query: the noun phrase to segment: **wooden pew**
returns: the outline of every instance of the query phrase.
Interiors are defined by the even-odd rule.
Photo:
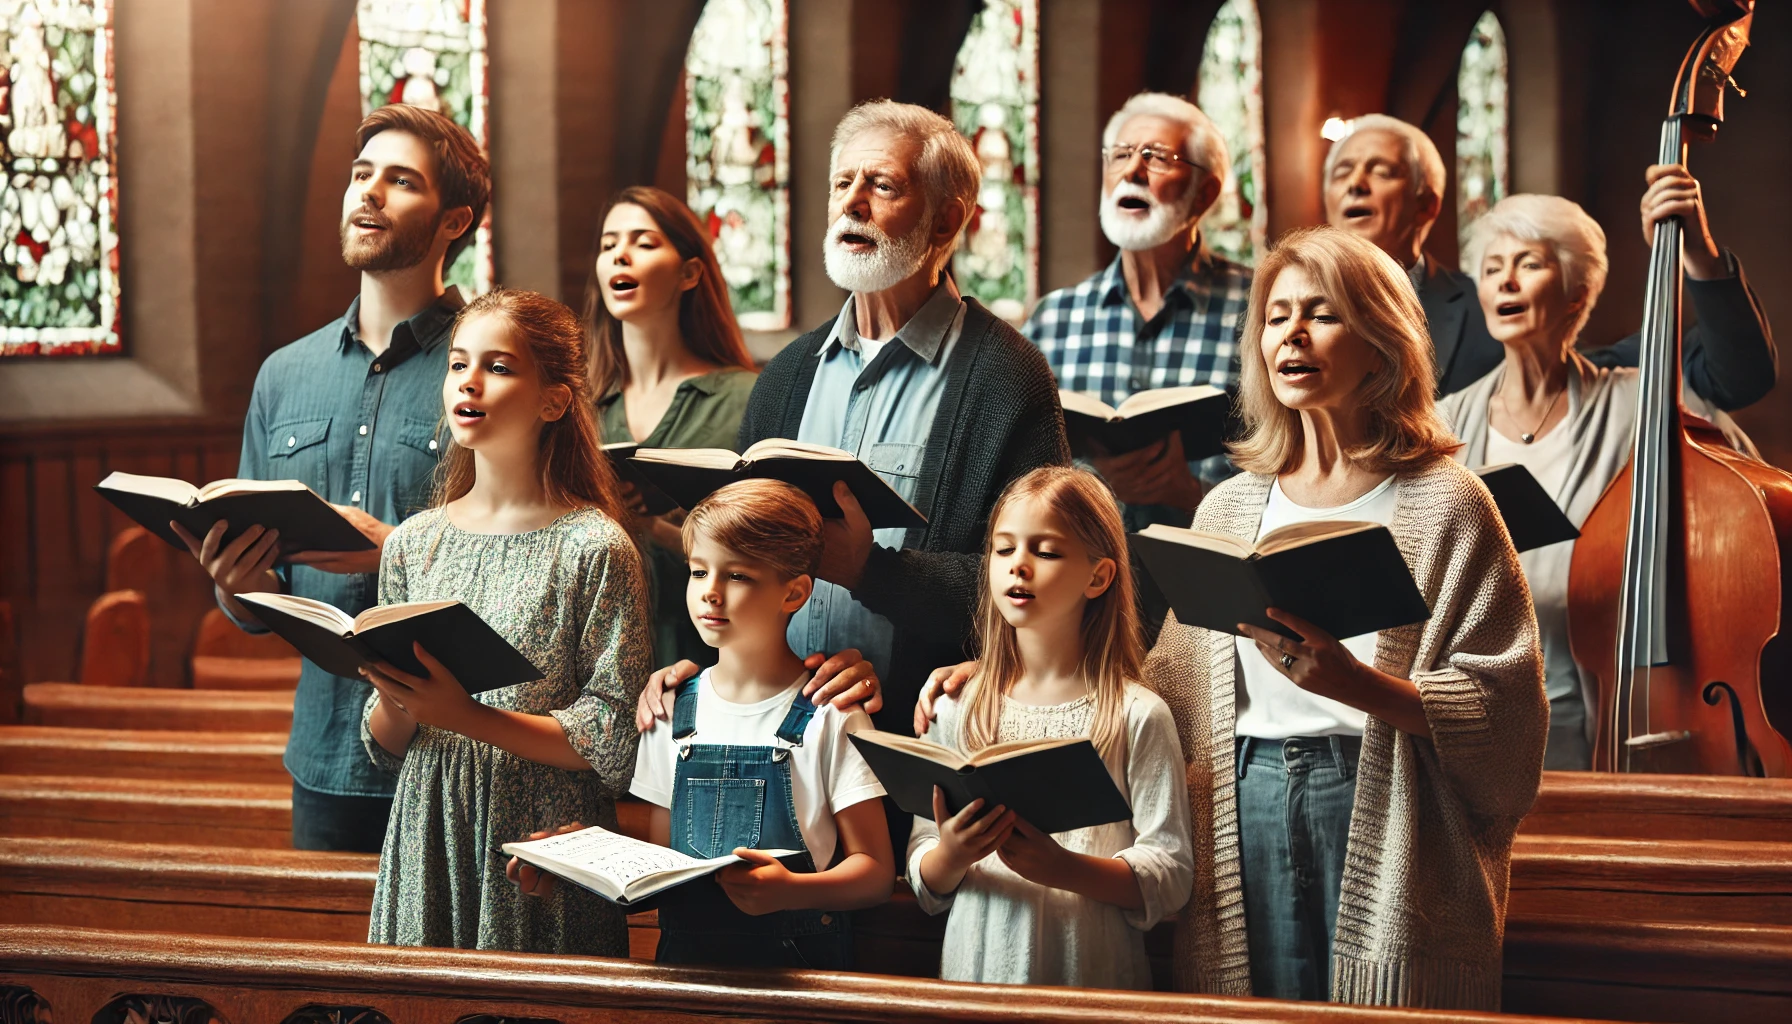
[[[0,922],[87,925],[139,931],[176,931],[219,935],[358,941],[366,939],[378,855],[175,844],[118,842],[56,837],[0,837]]]
[[[676,968],[618,960],[269,940],[247,948],[237,939],[20,926],[0,928],[0,986],[14,986],[8,998],[17,1024],[49,1024],[50,1019],[114,1024],[128,1009],[149,1020],[174,1019],[193,1024],[272,1024],[327,1020],[432,1024],[510,1021],[569,1024],[747,1021],[880,1022],[962,1021],[1127,1022],[1134,1024],[1243,1021],[1348,1022],[1524,1024],[1545,1018],[1443,1011],[1391,1010],[1202,996],[960,984],[845,973]]]
[[[35,683],[24,686],[24,720],[26,724],[91,728],[257,732],[290,732],[293,691],[235,691],[91,686],[62,683]]]
[[[1525,837],[1515,859],[1506,948],[1507,991],[1515,1009],[1642,1020],[1736,1021],[1792,1017],[1792,928],[1784,915],[1786,872],[1739,883],[1732,863],[1699,864],[1697,849],[1689,845]],[[143,928],[262,938],[357,938],[364,935],[377,858],[354,855],[109,843],[102,848],[69,839],[0,838],[0,922]],[[936,975],[945,918],[924,916],[910,894],[899,889],[887,904],[854,915],[860,960],[882,973],[929,977]],[[1165,924],[1145,939],[1159,987],[1167,990],[1172,926]],[[645,913],[630,917],[631,955],[651,960],[657,939],[657,921]],[[1561,843],[1585,843],[1581,863],[1565,865]],[[146,904],[132,917],[117,910],[122,899]],[[1599,847],[1612,867],[1595,875]],[[1710,912],[1710,920],[1689,919],[1696,912]],[[359,908],[352,919],[341,910]]]
[[[1701,922],[1773,925],[1792,924],[1792,843],[1753,843],[1728,841],[1634,840],[1581,837],[1521,835],[1514,846],[1508,916],[1528,920],[1563,918],[1616,921]]]
[[[192,781],[282,783],[291,781],[281,762],[288,737],[281,732],[251,733],[72,728],[47,726],[0,726],[0,774],[51,775],[76,775],[117,778],[154,778]]]
[[[1792,781],[1720,776],[1688,776],[1545,771],[1536,804],[1520,826],[1523,833],[1658,839],[1792,842]]]
[[[219,609],[213,608],[201,620],[194,641],[190,664],[191,684],[196,689],[259,690],[292,690],[297,684],[303,660],[286,641],[273,634],[252,635],[239,630]]]
[[[120,841],[181,843],[278,849],[290,847],[290,784],[276,784],[35,775],[0,775],[0,835],[66,836]]]

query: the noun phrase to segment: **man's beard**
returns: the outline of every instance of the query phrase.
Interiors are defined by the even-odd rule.
[[[887,290],[918,273],[932,254],[927,235],[932,218],[925,218],[906,238],[892,239],[874,224],[842,215],[828,231],[824,245],[824,262],[827,275],[836,286],[851,292],[868,294]],[[870,253],[855,253],[842,248],[839,238],[846,233],[861,235],[876,244]]]
[[[1139,251],[1155,248],[1168,242],[1189,229],[1194,219],[1190,211],[1198,196],[1192,182],[1182,198],[1171,204],[1162,203],[1144,186],[1125,180],[1116,183],[1111,190],[1102,196],[1099,209],[1100,222],[1104,233],[1110,242],[1122,250]],[[1122,211],[1118,204],[1121,198],[1138,198],[1148,203],[1150,208],[1144,220],[1135,219],[1133,214]]]
[[[418,224],[407,227],[395,223],[383,214],[360,207],[344,218],[340,228],[341,256],[348,267],[356,271],[371,272],[404,270],[418,266],[427,258],[436,233],[443,221],[440,213],[427,224]],[[358,237],[353,234],[353,218],[369,215],[383,225],[386,230],[370,237]]]

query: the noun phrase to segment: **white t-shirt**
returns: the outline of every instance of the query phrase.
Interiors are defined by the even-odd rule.
[[[1361,736],[1368,716],[1352,706],[1302,690],[1263,657],[1252,640],[1237,636],[1235,643],[1244,685],[1244,697],[1235,724],[1236,735],[1275,740],[1306,736],[1342,735]],[[1284,495],[1278,479],[1273,485],[1261,521],[1258,539],[1270,531],[1296,523],[1321,520],[1346,520],[1391,525],[1397,505],[1393,475],[1351,503],[1329,508],[1308,508],[1296,504]],[[1373,664],[1379,632],[1340,640],[1364,664]]]
[[[885,791],[847,736],[871,725],[863,711],[844,714],[831,705],[818,706],[805,729],[802,746],[793,748],[789,759],[794,810],[805,845],[820,871],[832,865],[837,839],[834,814],[863,801],[882,797]],[[807,677],[802,677],[774,697],[752,704],[733,703],[719,697],[710,683],[712,668],[701,673],[694,734],[685,741],[708,745],[779,746],[776,734]],[[659,719],[641,739],[630,793],[650,803],[671,808],[679,743],[673,739],[671,721]]]
[[[1520,553],[1519,559],[1532,592],[1545,666],[1546,692],[1551,704],[1551,735],[1546,768],[1585,769],[1591,761],[1586,732],[1586,701],[1569,642],[1568,615],[1568,587],[1574,542],[1569,540]],[[1530,445],[1508,439],[1489,425],[1485,455],[1488,466],[1515,463],[1525,466],[1559,506],[1564,502],[1563,488],[1578,453],[1569,426],[1575,413],[1571,408],[1569,417]]]

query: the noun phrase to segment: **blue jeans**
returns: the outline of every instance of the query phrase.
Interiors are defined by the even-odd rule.
[[[1329,998],[1332,948],[1347,839],[1352,813],[1359,737],[1310,737],[1270,740],[1240,737],[1238,755],[1238,798],[1243,892],[1253,994],[1260,997],[1322,1001]]]
[[[390,797],[340,796],[310,790],[294,782],[292,790],[292,842],[294,849],[373,853],[381,853],[394,800]]]

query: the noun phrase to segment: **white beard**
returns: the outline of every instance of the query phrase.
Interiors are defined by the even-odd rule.
[[[851,292],[868,294],[888,290],[919,272],[932,254],[927,238],[929,225],[927,218],[906,238],[892,239],[873,223],[857,221],[843,214],[828,231],[824,246],[824,262],[827,275],[836,286]],[[854,253],[842,247],[839,240],[844,233],[858,234],[874,241],[875,249],[868,253]]]
[[[1139,251],[1155,248],[1168,242],[1190,228],[1195,218],[1190,213],[1197,196],[1193,183],[1182,198],[1173,204],[1165,204],[1157,200],[1146,187],[1131,181],[1119,181],[1101,199],[1099,210],[1101,227],[1109,241],[1122,250]],[[1149,212],[1141,221],[1131,212],[1121,210],[1117,202],[1122,198],[1138,198],[1149,204]]]

